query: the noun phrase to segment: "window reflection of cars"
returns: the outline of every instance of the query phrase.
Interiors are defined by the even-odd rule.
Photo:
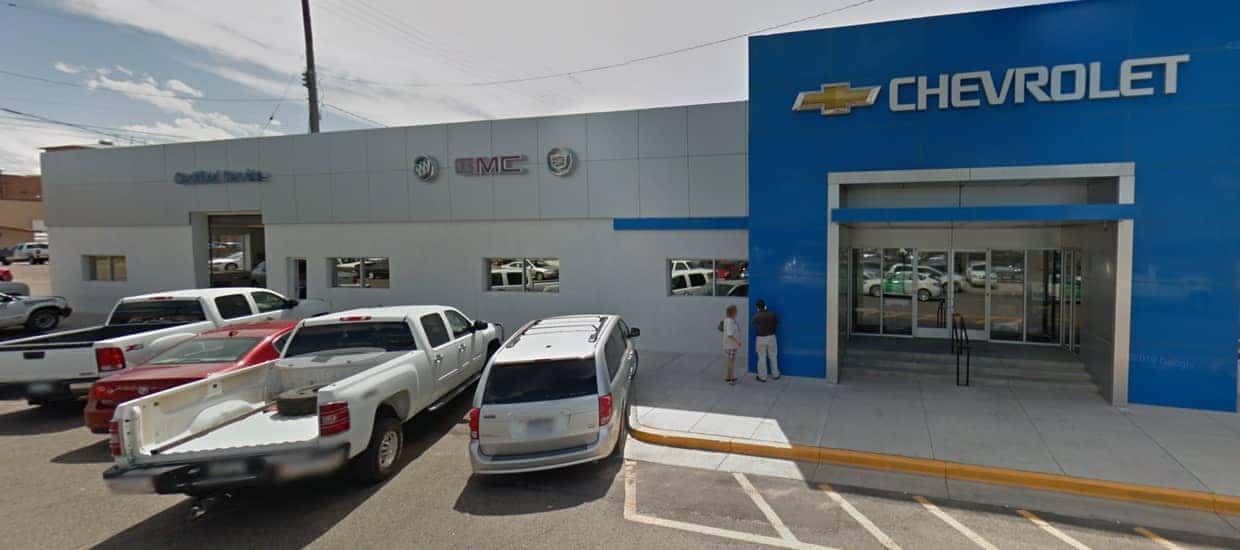
[[[672,294],[680,296],[686,295],[697,296],[711,295],[712,286],[713,272],[708,269],[686,269],[688,270],[673,271],[671,277],[671,286]]]
[[[747,262],[723,262],[721,261],[716,263],[716,267],[715,271],[717,279],[723,280],[748,278]]]
[[[671,270],[674,272],[681,271],[687,271],[697,269],[704,269],[702,262],[695,260],[672,260]]]
[[[726,293],[727,296],[734,297],[748,297],[748,292],[749,284],[746,282],[731,287]]]
[[[931,278],[941,284],[947,279],[947,275],[943,271],[928,265],[917,265],[918,272]],[[956,291],[962,291],[964,283],[968,281],[966,277],[954,273],[951,277],[951,282]],[[904,264],[894,264],[888,271],[888,273],[910,272],[914,267],[909,264]]]
[[[525,276],[523,270],[516,268],[500,267],[502,268],[493,268],[490,273],[489,289],[498,291],[517,290],[524,290],[525,286]]]
[[[968,263],[967,273],[968,281],[972,286],[981,287],[985,285],[986,273],[986,262],[982,261],[972,262]]]
[[[535,280],[552,279],[557,279],[559,272],[558,264],[552,264],[551,262],[539,259],[526,259],[524,262],[524,267],[529,270],[531,278]],[[503,265],[505,268],[521,270],[523,266],[522,260],[516,260]]]
[[[211,259],[211,271],[234,271],[239,269],[243,260],[243,252],[237,252],[225,256]]]
[[[863,292],[871,296],[878,297],[883,295],[894,296],[903,296],[910,297],[914,295],[914,289],[918,300],[923,302],[943,297],[943,286],[927,274],[920,274],[918,281],[914,281],[910,270],[896,273],[890,273],[882,279],[874,278],[865,279],[863,285]]]

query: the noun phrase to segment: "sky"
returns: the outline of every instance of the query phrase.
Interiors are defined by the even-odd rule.
[[[324,131],[629,109],[742,100],[747,94],[746,36],[1044,3],[1040,0],[529,0],[520,2],[505,0],[310,0]],[[0,172],[38,174],[40,147],[108,140],[120,145],[208,140],[307,132],[308,104],[300,73],[305,69],[301,13],[297,0],[8,0],[0,3],[0,89]]]

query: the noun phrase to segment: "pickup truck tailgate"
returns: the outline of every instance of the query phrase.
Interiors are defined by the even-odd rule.
[[[167,456],[191,453],[209,453],[213,451],[249,449],[260,450],[265,447],[312,441],[318,437],[318,417],[314,415],[291,417],[279,415],[276,411],[264,410],[257,413],[172,447],[163,450],[160,454]]]
[[[93,379],[98,377],[93,349],[89,344],[80,347],[64,348],[0,350],[0,384],[10,384],[81,379]]]

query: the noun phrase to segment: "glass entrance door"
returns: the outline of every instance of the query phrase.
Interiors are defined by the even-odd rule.
[[[949,311],[960,314],[970,340],[987,340],[990,301],[989,264],[986,251],[954,251],[952,257]]]
[[[953,285],[950,277],[949,254],[944,250],[917,250],[915,266],[917,276],[913,278],[917,285],[915,306],[916,310],[914,336],[923,337],[950,338],[950,295]]]

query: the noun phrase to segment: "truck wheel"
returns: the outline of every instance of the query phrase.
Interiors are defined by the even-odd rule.
[[[277,410],[279,415],[290,417],[304,416],[317,414],[317,388],[303,388],[285,391],[279,394],[276,399]]]
[[[403,449],[403,434],[402,423],[396,418],[389,416],[381,416],[376,419],[367,448],[356,458],[353,466],[355,475],[359,481],[369,484],[378,483],[390,477],[396,471]]]
[[[31,330],[36,331],[48,331],[57,327],[60,321],[60,317],[53,309],[47,308],[34,311],[29,317],[26,322],[26,327]]]

